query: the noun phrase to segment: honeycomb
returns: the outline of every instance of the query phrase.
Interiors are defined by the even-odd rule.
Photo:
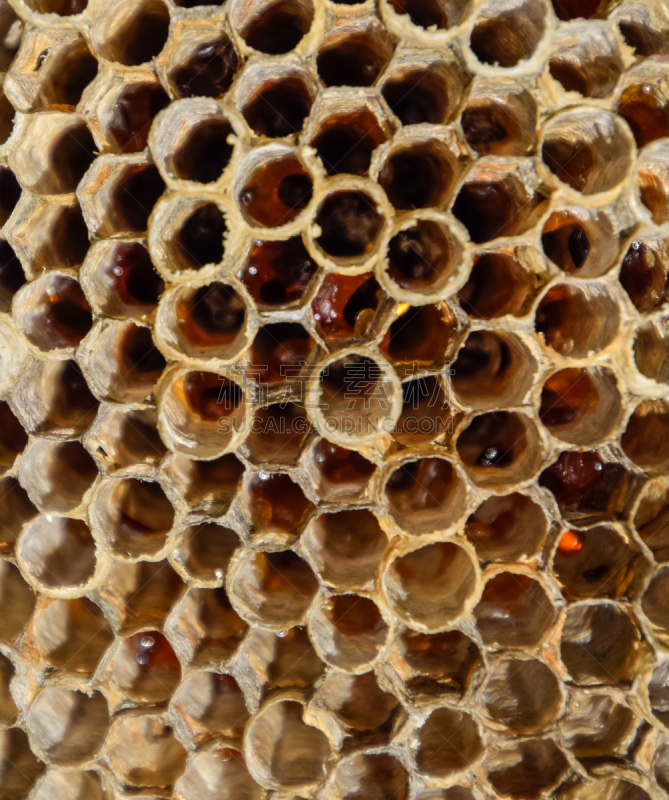
[[[297,0],[0,0],[0,770],[0,800],[627,800],[659,800],[669,793],[669,6],[662,0]]]

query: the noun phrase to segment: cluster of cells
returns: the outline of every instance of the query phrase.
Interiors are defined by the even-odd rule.
[[[232,0],[0,0],[0,800],[120,800],[659,800],[669,793],[669,11],[664,0]]]

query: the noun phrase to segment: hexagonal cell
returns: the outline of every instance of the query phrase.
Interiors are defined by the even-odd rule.
[[[261,471],[253,475],[246,486],[241,500],[243,511],[252,524],[251,534],[261,541],[276,535],[282,540],[293,541],[312,509],[312,504],[305,496],[301,487],[287,474]]]
[[[194,744],[199,746],[213,739],[240,739],[249,717],[243,692],[232,675],[201,671],[190,672],[173,698],[172,708],[182,717],[189,735]]]
[[[118,643],[110,659],[105,666],[105,674],[103,678],[108,684],[108,691],[112,697],[119,692],[124,700],[129,699],[134,705],[145,704],[149,705],[160,704],[168,701],[181,681],[181,666],[168,640],[160,633],[154,630],[144,630],[122,638]]]
[[[652,58],[628,71],[625,76],[624,87],[619,97],[617,109],[618,114],[629,124],[639,149],[655,140],[669,135],[669,77],[665,65],[658,58]]]
[[[319,707],[326,708],[344,728],[346,735],[357,735],[367,732],[375,741],[380,733],[387,732],[391,726],[399,705],[398,701],[393,694],[383,691],[379,686],[373,672],[369,672],[361,675],[351,675],[335,671],[330,671],[319,688],[316,702]],[[346,794],[341,796],[350,797]]]
[[[87,598],[53,600],[45,598],[40,599],[26,637],[49,667],[66,672],[92,675],[110,644],[114,641],[114,634],[101,609]]]
[[[105,68],[95,83],[95,88],[91,89],[87,97],[87,112],[90,116],[92,126],[107,152],[120,153],[136,153],[144,150],[147,146],[149,133],[153,119],[169,102],[169,98],[152,69],[142,69],[120,73]]]
[[[7,477],[0,480],[0,554],[5,555],[13,553],[16,541],[23,525],[34,517],[38,512],[31,502],[26,492],[16,479],[12,477]]]
[[[309,624],[311,636],[317,650],[324,661],[346,672],[355,673],[366,672],[378,656],[388,637],[389,629],[376,604],[370,598],[355,594],[339,594],[323,598],[314,609]]]
[[[308,563],[291,550],[270,552],[242,552],[231,567],[228,580],[230,589],[234,594],[235,605],[252,624],[261,624],[269,629],[281,631],[301,623],[306,612],[318,589],[318,583]]]
[[[168,622],[168,633],[172,631],[172,638],[179,641],[180,654],[185,654],[190,664],[218,669],[233,656],[247,631],[247,624],[241,619],[233,608],[224,587],[212,588],[190,588]]]
[[[388,0],[389,4],[398,15],[407,15],[413,25],[433,31],[451,28],[459,25],[471,10],[471,2],[467,0],[463,3],[446,0]]]
[[[12,170],[7,167],[2,167],[0,170],[0,189],[1,193],[0,206],[0,224],[4,225],[11,215],[18,203],[21,196],[21,188]]]
[[[13,248],[22,263],[28,277],[37,277],[45,269],[75,267],[83,262],[89,247],[88,231],[79,204],[70,197],[41,198],[25,192],[12,219],[5,230]],[[0,202],[0,221],[3,221],[2,204],[12,195],[5,193],[5,181],[0,168],[0,192],[3,192]]]
[[[316,64],[319,77],[327,87],[338,86],[360,86],[365,87],[373,85],[391,58],[393,50],[392,41],[381,24],[376,19],[368,21],[342,22],[333,26],[322,39],[317,55]]]
[[[669,248],[666,240],[646,237],[640,239],[636,239],[631,243],[620,268],[619,280],[635,307],[642,312],[647,312],[652,310],[663,303],[665,299],[669,282]]]
[[[30,342],[45,351],[56,349],[77,347],[89,331],[93,322],[91,309],[77,280],[68,275],[49,273],[31,282],[17,292],[14,302],[14,314],[23,333]]]
[[[192,460],[180,455],[171,455],[165,466],[166,472],[185,502],[193,509],[209,509],[213,512],[225,513],[241,482],[245,467],[234,454],[228,454],[209,461]]]
[[[640,654],[640,633],[629,610],[615,603],[601,601],[594,604],[580,602],[569,606],[561,633],[560,656],[573,681],[579,685],[630,683],[634,678]]]
[[[449,460],[439,457],[427,457],[404,461],[391,472],[386,482],[384,491],[391,516],[402,529],[410,533],[417,534],[448,528],[454,524],[462,513],[466,500],[466,490],[459,473]]]
[[[634,714],[630,708],[612,699],[608,694],[593,694],[583,690],[572,692],[567,708],[567,713],[561,724],[567,747],[580,761],[607,757],[624,756],[637,721]]]
[[[252,773],[263,785],[273,788],[288,787],[296,789],[320,783],[325,775],[325,762],[330,753],[330,746],[326,737],[321,731],[305,723],[303,719],[303,704],[294,700],[280,700],[267,705],[254,719],[246,732],[245,754]]]
[[[396,317],[391,323],[379,345],[380,350],[395,367],[405,366],[405,373],[414,373],[421,368],[438,369],[442,367],[457,327],[457,319],[448,305],[444,303],[435,305],[409,306],[403,303],[396,309]]]
[[[610,32],[598,24],[587,23],[559,28],[553,43],[553,48],[549,64],[550,75],[567,91],[575,91],[586,97],[604,98],[615,88],[623,69],[623,61],[617,42]]]
[[[650,213],[653,222],[660,225],[669,218],[669,205],[668,201],[669,193],[669,152],[664,142],[661,140],[644,149],[638,159],[638,177],[639,195],[642,203]]]
[[[21,534],[17,549],[19,561],[31,580],[39,587],[40,591],[57,595],[75,589],[79,590],[82,594],[94,575],[97,565],[95,542],[87,525],[82,520],[63,517],[54,517],[50,516],[40,517],[28,525]]]
[[[251,460],[259,464],[291,464],[298,458],[302,447],[311,429],[311,424],[307,417],[303,406],[291,403],[281,402],[262,407],[257,410],[252,422],[252,427],[245,444]]]
[[[301,161],[290,149],[275,145],[255,152],[242,169],[240,177],[236,181],[237,189],[237,199],[243,215],[250,225],[272,228],[278,228],[296,219],[311,201],[313,192],[313,183],[311,175]]]
[[[274,689],[293,688],[306,689],[316,684],[324,669],[324,665],[314,649],[306,628],[301,626],[291,628],[276,634],[256,627],[250,631],[244,645],[244,654],[256,677],[257,683],[266,695]]]
[[[605,797],[609,800],[650,800],[650,796],[637,782],[640,777],[634,776],[635,782],[617,779],[613,777],[600,779],[588,784],[576,785],[575,791],[565,796],[572,800],[595,800],[595,798]]]
[[[221,362],[233,360],[248,344],[251,334],[246,298],[231,285],[217,281],[203,285],[189,285],[178,287],[161,302],[158,315],[158,323],[162,328],[160,338],[171,351],[182,353],[192,358],[215,358]]]
[[[543,471],[538,484],[546,487],[554,494],[561,511],[563,518],[596,517],[614,518],[620,515],[627,502],[632,482],[624,467],[616,461],[607,461],[595,450],[566,452],[561,453],[555,462]]]
[[[617,230],[608,216],[600,211],[575,207],[552,212],[544,224],[541,239],[542,246],[546,256],[563,271],[582,277],[597,277],[605,273],[618,260],[620,243],[625,232]]]
[[[396,427],[391,435],[396,442],[403,445],[408,445],[431,442],[453,432],[453,412],[449,405],[447,391],[442,381],[436,375],[406,381],[402,384],[403,400],[403,408]]]
[[[24,449],[28,442],[28,436],[21,424],[12,411],[9,405],[5,401],[0,401],[0,470],[2,474],[11,469],[17,457]]]
[[[173,555],[174,560],[181,565],[183,571],[187,577],[196,582],[211,582],[220,583],[227,572],[229,563],[234,551],[241,543],[235,531],[214,522],[203,522],[188,527],[180,536],[176,551]]]
[[[467,691],[474,675],[481,665],[481,655],[477,646],[470,638],[458,630],[449,631],[432,634],[419,633],[406,628],[395,643],[394,648],[397,654],[392,653],[389,659],[402,678],[410,698],[429,699],[444,694],[452,694],[459,697]]]
[[[155,408],[139,405],[135,407],[104,402],[100,407],[95,421],[84,436],[84,444],[100,466],[103,472],[109,474],[129,466],[140,465],[156,466],[161,462],[167,451],[158,433]]]
[[[131,632],[148,627],[161,627],[170,610],[178,601],[184,590],[183,582],[179,576],[166,561],[156,562],[143,561],[132,563],[124,561],[114,561],[105,579],[104,583],[95,593],[99,603],[111,617],[115,625],[123,632]]]
[[[584,2],[578,2],[575,0],[551,0],[552,5],[556,15],[559,20],[566,21],[579,18],[589,19],[595,17],[605,4],[602,0],[587,0]]]
[[[669,451],[666,440],[666,432],[669,428],[669,402],[662,400],[648,400],[637,405],[629,419],[625,430],[621,438],[621,445],[627,456],[635,463],[647,469],[662,469],[669,460]]]
[[[476,166],[469,172],[452,206],[452,213],[466,228],[472,241],[478,244],[504,236],[519,235],[533,226],[546,205],[548,189],[540,183],[533,162],[528,159],[519,159],[498,161],[493,156],[478,160]]]
[[[393,798],[393,800],[406,800],[409,796],[409,775],[403,764],[396,758],[386,753],[360,753],[341,760],[333,774],[333,789],[338,800],[364,800],[371,797],[384,798]]]
[[[5,312],[10,311],[13,297],[26,282],[26,278],[21,264],[10,244],[4,239],[0,239],[0,311]]]
[[[550,288],[540,301],[535,314],[535,330],[542,335],[545,343],[561,355],[567,357],[580,358],[592,355],[608,346],[617,334],[620,322],[620,311],[617,304],[604,287],[594,282],[589,284],[557,284]]]
[[[542,158],[551,171],[564,183],[586,196],[612,189],[624,178],[632,162],[634,148],[627,129],[617,116],[610,113],[580,109],[564,112],[553,117],[545,128],[542,146]]]
[[[250,411],[243,389],[236,380],[218,373],[206,371],[180,371],[172,374],[164,383],[158,406],[159,429],[163,440],[172,451],[205,459],[216,458],[234,449],[247,433]]]
[[[545,382],[542,390],[539,412],[541,420],[556,438],[584,446],[598,444],[608,437],[611,430],[619,423],[622,410],[622,402],[615,375],[607,369],[567,368],[554,373]]]
[[[481,155],[508,156],[525,156],[535,147],[538,111],[536,102],[530,92],[513,81],[479,78],[474,81],[461,120],[465,138],[472,149]]]
[[[529,739],[516,744],[512,743],[489,751],[484,762],[488,780],[496,791],[501,795],[526,800],[536,800],[551,789],[555,788],[570,766],[563,753],[552,739]]]
[[[211,197],[205,197],[171,193],[157,207],[153,216],[154,222],[150,236],[149,247],[153,260],[170,277],[188,277],[208,265],[220,263],[223,259],[227,229],[226,219],[222,209]]]
[[[606,526],[599,526],[586,530],[570,530],[563,534],[553,557],[553,569],[567,599],[571,600],[589,597],[618,597],[625,594],[641,565],[638,556],[632,547],[617,530]]]
[[[63,438],[70,438],[78,435],[90,425],[95,416],[98,402],[92,394],[78,365],[72,360],[40,360],[34,362],[24,373],[16,389],[14,400],[14,409],[23,426],[32,433],[48,434],[57,434]]]
[[[366,494],[368,485],[376,466],[356,451],[347,449],[321,438],[310,451],[306,463],[312,480],[315,484],[315,489],[320,498],[327,502],[342,502],[362,499]]]
[[[23,187],[35,193],[49,195],[69,193],[75,190],[79,182],[95,158],[95,143],[86,123],[70,113],[54,112],[48,112],[31,116],[29,124],[24,128],[21,141],[11,155],[14,169],[21,177]]]
[[[65,106],[72,110],[78,103],[86,86],[95,78],[98,70],[97,60],[88,48],[85,39],[75,30],[60,28],[57,38],[36,27],[29,26],[24,28],[19,49],[9,68],[5,84],[5,92],[17,109],[23,112]],[[9,118],[14,114],[7,109]]]
[[[33,501],[41,510],[48,512],[67,512],[79,506],[98,474],[97,465],[79,441],[57,442],[44,439],[35,439],[27,449],[21,462],[19,475],[22,483]]]
[[[460,304],[470,317],[477,319],[493,319],[509,314],[516,316],[522,316],[527,312],[543,282],[543,277],[536,269],[536,255],[528,248],[515,248],[499,251],[484,251],[474,256],[471,272],[468,280],[458,294]]]
[[[26,733],[21,728],[15,727],[0,731],[0,767],[3,777],[3,790],[11,800],[22,800],[28,796],[46,766],[33,755]]]
[[[450,139],[432,137],[426,132],[419,136],[413,130],[410,136],[400,137],[387,154],[376,179],[385,191],[392,205],[398,210],[406,210],[442,206],[448,199],[454,186],[457,182],[462,168],[463,152],[459,143],[453,134]]]
[[[385,270],[390,280],[390,287],[397,285],[400,289],[424,295],[436,294],[443,289],[456,270],[461,248],[448,228],[439,219],[419,218],[401,224],[399,231],[390,239],[386,255]]]
[[[483,701],[489,715],[494,722],[505,727],[516,734],[533,734],[541,732],[553,724],[561,712],[563,700],[560,681],[553,671],[544,662],[533,659],[504,659],[495,662],[490,672],[483,691]]]
[[[633,524],[640,537],[652,552],[655,559],[661,563],[669,561],[669,552],[667,541],[669,518],[668,510],[669,490],[666,479],[660,478],[647,482],[641,491],[636,506],[633,518]]]
[[[646,377],[661,383],[667,383],[669,379],[669,342],[667,332],[667,321],[665,317],[661,319],[643,324],[638,327],[633,345],[633,353],[636,366],[640,373]]]
[[[364,190],[341,190],[331,192],[325,196],[314,218],[317,231],[315,242],[318,248],[339,267],[354,266],[363,263],[376,251],[384,224],[384,218],[379,211],[377,201]]]
[[[462,69],[462,64],[452,51],[445,49],[440,51],[436,50],[431,51],[402,53],[397,54],[386,73],[381,89],[381,93],[391,110],[404,126],[424,123],[441,124],[451,121],[458,108],[464,90],[470,78]]]
[[[0,655],[0,720],[3,726],[11,726],[16,720],[18,714],[18,710],[10,693],[10,682],[15,673],[14,667],[11,661],[4,655]]]
[[[433,711],[416,733],[416,744],[415,757],[418,771],[431,776],[444,777],[467,768],[480,758],[483,748],[477,724],[468,713],[444,707]]]
[[[431,631],[443,630],[472,607],[477,597],[477,570],[469,553],[463,548],[453,542],[436,542],[397,556],[384,575],[384,590],[393,609],[407,624]]]
[[[340,351],[327,363],[322,365],[308,386],[307,405],[311,411],[311,416],[318,430],[333,434],[356,445],[373,442],[380,432],[393,431],[401,410],[398,378],[388,363],[378,355],[370,357],[365,350],[361,352]]]
[[[526,0],[487,0],[478,13],[470,38],[470,48],[481,63],[507,68],[514,67],[520,62],[531,58],[544,34],[547,12],[544,3],[534,4]]]
[[[361,587],[373,580],[387,544],[387,538],[376,517],[369,509],[351,509],[323,513],[311,522],[301,539],[302,546],[324,581],[339,588],[352,588]]]
[[[311,305],[312,314],[318,331],[324,339],[339,339],[362,338],[368,332],[377,316],[383,295],[382,291],[372,272],[354,276],[332,273],[325,276]]]
[[[653,671],[648,684],[648,694],[652,712],[657,719],[666,727],[669,720],[669,699],[667,696],[667,681],[669,671],[667,667],[667,661],[657,666]]]
[[[498,573],[489,578],[483,590],[481,600],[474,611],[477,627],[485,643],[490,646],[527,648],[536,646],[543,640],[556,619],[557,613],[543,586],[537,581],[525,574],[507,571]]]
[[[535,555],[545,541],[549,527],[549,521],[545,511],[539,504],[525,494],[515,493],[503,496],[492,496],[485,500],[468,519],[464,531],[466,537],[472,544],[482,562],[494,561],[509,562],[520,560]]]
[[[669,589],[669,567],[661,567],[648,585],[641,601],[641,607],[651,623],[659,640],[664,641],[669,630],[669,615],[667,608],[666,596]]]
[[[169,109],[162,114],[153,131],[151,147],[154,156],[171,178],[205,184],[214,183],[220,178],[233,153],[233,145],[227,141],[233,130],[231,124],[214,101],[182,100],[170,105]]]
[[[161,52],[168,38],[170,19],[168,7],[160,0],[113,0],[98,10],[95,16],[91,37],[97,51],[103,58],[128,66],[138,65],[150,61]]]
[[[165,185],[156,166],[147,160],[146,154],[132,155],[121,155],[105,154],[96,158],[91,168],[78,186],[78,197],[82,205],[91,237],[107,238],[117,235],[132,236],[146,232],[151,210],[165,190]]]
[[[135,478],[108,479],[100,485],[93,500],[90,515],[94,531],[101,541],[117,556],[123,558],[137,558],[143,555],[154,556],[164,547],[175,520],[175,510],[159,483]]]
[[[279,138],[300,132],[312,106],[316,88],[311,74],[295,64],[272,65],[263,67],[257,65],[255,70],[244,75],[238,86],[238,97],[237,104],[254,135],[272,138]]]
[[[118,717],[111,732],[107,757],[112,769],[122,783],[130,788],[138,787],[165,790],[172,786],[183,772],[187,758],[187,752],[175,738],[172,728],[164,722],[162,716],[143,714],[126,715]]]
[[[2,615],[0,622],[0,641],[11,643],[20,635],[32,615],[36,600],[34,592],[24,580],[18,568],[6,559],[1,559],[0,564],[0,600],[8,613]]]
[[[72,766],[87,762],[97,754],[106,739],[110,723],[108,706],[104,696],[99,692],[94,692],[88,695],[80,691],[73,691],[62,688],[53,687],[44,689],[37,697],[31,706],[26,719],[26,727],[32,747],[42,754],[50,763],[66,766]]]
[[[332,113],[328,104],[324,103],[319,112],[310,143],[317,153],[327,174],[332,175],[343,173],[358,175],[364,175],[368,172],[373,151],[387,140],[391,133],[388,125],[379,114],[379,109],[368,102],[356,108],[350,103],[347,108],[336,113]],[[333,103],[332,107],[336,108],[337,103]]]
[[[489,487],[501,486],[521,481],[532,476],[539,467],[543,459],[543,449],[541,439],[533,421],[530,417],[515,412],[499,411],[479,415],[471,418],[467,427],[462,427],[457,439],[456,449],[468,474],[479,485]]]
[[[286,240],[254,240],[250,248],[246,261],[239,274],[240,279],[253,299],[261,310],[298,305],[308,291],[318,267],[307,251],[300,236],[295,236]]]
[[[156,307],[165,287],[164,281],[156,272],[147,249],[141,241],[121,242],[111,239],[95,243],[89,252],[82,270],[82,281],[90,302],[105,316],[121,318],[140,317],[151,314]]]
[[[310,30],[314,15],[314,7],[311,0],[280,0],[266,7],[258,0],[253,0],[246,4],[238,4],[232,11],[231,23],[233,27],[245,41],[248,46],[263,53],[274,55],[284,54],[293,50]]]
[[[100,776],[97,772],[82,770],[60,769],[50,768],[38,784],[37,797],[40,793],[50,797],[57,797],[61,800],[78,800],[83,797],[93,800],[104,800],[105,791],[103,788]]]
[[[163,52],[158,63],[162,62],[166,82],[178,97],[221,97],[229,88],[239,67],[239,60],[234,44],[226,32],[222,30],[212,31],[209,20],[202,21],[195,19],[179,19],[174,26],[171,42]]]
[[[666,9],[660,4],[630,1],[624,3],[612,14],[625,41],[639,55],[650,55],[667,53],[667,39],[665,34],[669,28],[669,19],[666,13]]]
[[[42,14],[57,14],[58,16],[67,17],[79,14],[87,8],[88,0],[26,0],[26,5],[35,11]]]
[[[242,754],[229,748],[222,748],[198,753],[188,764],[184,772],[175,785],[176,796],[181,800],[261,800],[263,791],[250,776],[246,768]]]

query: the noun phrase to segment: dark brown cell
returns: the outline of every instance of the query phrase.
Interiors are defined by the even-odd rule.
[[[193,269],[200,269],[203,265],[219,263],[223,259],[224,247],[223,237],[227,229],[224,217],[218,206],[213,203],[206,203],[196,208],[183,222],[178,234],[178,242],[182,258],[187,267]]]
[[[256,135],[272,138],[284,137],[301,130],[305,119],[308,115],[312,104],[311,92],[301,78],[293,76],[262,83],[251,96],[243,107],[242,112],[248,124]]]
[[[193,348],[214,349],[231,345],[239,334],[246,320],[246,309],[242,299],[232,287],[216,282],[201,287],[193,292],[182,296],[176,306],[177,326]]]
[[[131,316],[149,313],[156,307],[164,288],[164,282],[155,270],[146,247],[138,242],[116,244],[103,269],[103,274],[107,289],[107,297],[103,302],[103,312],[120,316]]]
[[[657,139],[669,136],[669,100],[656,84],[652,83],[628,85],[623,91],[618,102],[618,114],[626,120],[634,135],[638,147],[642,147]]]
[[[250,223],[273,228],[286,224],[296,218],[301,211],[306,207],[312,198],[313,186],[311,177],[298,159],[290,155],[278,160],[269,161],[257,169],[246,181],[238,197],[243,213]]]
[[[278,381],[288,381],[297,379],[313,347],[314,341],[301,324],[297,323],[284,322],[269,324],[259,329],[251,347],[246,372],[251,379],[262,384]]]
[[[317,214],[315,221],[322,231],[316,241],[324,252],[335,259],[359,258],[370,254],[375,246],[384,223],[383,218],[377,208],[375,201],[366,193],[359,191],[340,191],[326,197]]]
[[[445,122],[449,106],[448,88],[444,76],[433,70],[412,69],[402,71],[390,76],[384,83],[381,93],[391,109],[404,125],[426,123],[439,124]]]
[[[269,307],[287,306],[299,302],[309,286],[318,268],[306,249],[300,236],[295,236],[287,240],[267,241],[255,240],[252,245],[246,262],[240,273],[240,279],[258,305]]]
[[[213,119],[204,121],[192,127],[175,152],[173,158],[174,171],[179,178],[196,181],[200,183],[210,183],[218,180],[230,160],[234,146],[228,143],[228,137],[232,132],[232,128],[229,122],[223,119]]]
[[[374,149],[384,142],[387,137],[375,114],[368,109],[364,108],[357,111],[333,115],[320,124],[311,143],[316,150],[328,175],[344,173],[359,175],[364,175],[368,170]]]
[[[284,54],[294,49],[303,37],[310,29],[314,13],[311,3],[298,0],[281,0],[256,13],[248,24],[239,32],[249,46],[264,53],[272,55]]]
[[[109,132],[116,142],[119,152],[127,153],[138,152],[146,147],[152,120],[158,112],[168,105],[169,99],[168,95],[160,85],[153,83],[135,83],[129,85],[122,90],[116,98],[113,116],[109,124]]]
[[[239,60],[233,44],[225,35],[207,42],[201,43],[193,50],[183,64],[173,71],[170,76],[180,97],[207,96],[217,98],[224,94],[229,88],[234,78],[238,68]]]
[[[354,276],[332,273],[325,277],[311,306],[313,317],[319,331],[324,338],[343,338],[352,337],[359,338],[365,334],[375,316],[382,293],[379,285],[372,272]]]

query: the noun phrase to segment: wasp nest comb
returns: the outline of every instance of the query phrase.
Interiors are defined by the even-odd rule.
[[[0,752],[0,800],[543,800],[661,800],[669,791],[669,6],[661,0],[282,0],[0,0]]]

